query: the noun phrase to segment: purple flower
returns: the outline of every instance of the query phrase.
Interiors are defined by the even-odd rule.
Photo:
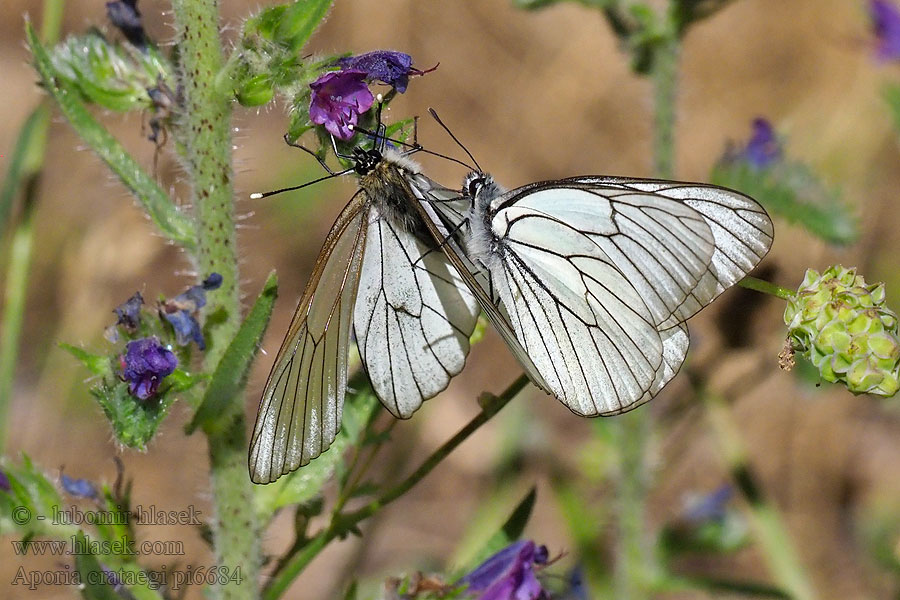
[[[533,541],[524,540],[512,544],[490,557],[474,570],[462,578],[459,582],[467,584],[466,592],[480,600],[541,600],[549,598],[547,591],[543,589],[534,572],[534,565],[542,565],[548,561],[548,552],[546,546],[536,546]]]
[[[401,52],[384,50],[379,50],[355,56],[342,58],[337,62],[345,69],[356,70],[365,72],[369,80],[377,80],[394,87],[398,92],[402,93],[406,91],[410,75],[423,75],[434,68],[424,71],[412,67],[412,56]]]
[[[132,45],[142,50],[146,48],[146,37],[141,18],[141,14],[137,8],[137,0],[121,0],[106,3],[107,14],[112,24],[118,28]]]
[[[121,378],[129,384],[129,393],[141,400],[146,400],[155,395],[162,380],[174,371],[178,363],[176,356],[162,345],[156,337],[150,337],[129,342],[126,346],[126,353],[120,360],[122,369]]]
[[[782,148],[771,124],[765,118],[757,118],[753,120],[752,127],[753,132],[750,139],[742,149],[726,153],[726,160],[732,162],[736,161],[743,162],[755,169],[762,170],[769,168],[781,160],[782,156]]]
[[[881,61],[900,60],[900,11],[897,6],[887,0],[871,0],[869,6],[872,28],[877,41],[876,48],[876,56]]]
[[[337,138],[343,140],[349,140],[354,134],[350,126],[356,126],[360,114],[366,112],[374,102],[374,97],[365,82],[367,75],[365,71],[350,69],[326,73],[310,84],[312,94],[309,112],[310,119],[313,123],[325,126],[326,130]]]
[[[693,523],[702,523],[708,521],[720,521],[726,517],[726,505],[733,495],[733,490],[730,484],[725,483],[711,493],[696,498],[688,504],[682,515],[683,520]]]
[[[116,325],[121,325],[130,331],[136,330],[140,322],[140,311],[144,301],[140,293],[136,291],[134,295],[122,304],[114,309],[117,319]]]
[[[205,350],[205,341],[196,315],[206,303],[206,292],[220,287],[222,283],[222,275],[213,272],[202,284],[193,286],[181,294],[160,304],[160,313],[172,326],[176,335],[176,343],[182,347],[194,340],[200,350]]]
[[[5,472],[0,468],[0,491],[7,492],[11,492],[11,484],[9,479]]]
[[[86,479],[77,479],[69,477],[65,474],[61,474],[60,479],[61,485],[65,492],[74,497],[96,499],[100,497],[93,483]]]

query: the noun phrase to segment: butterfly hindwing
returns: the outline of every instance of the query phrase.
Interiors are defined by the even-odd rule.
[[[397,418],[409,418],[422,403],[447,387],[450,378],[462,371],[469,349],[469,338],[474,328],[479,310],[476,300],[441,252],[410,233],[397,227],[373,209],[354,321],[360,354],[376,393],[386,408]]]

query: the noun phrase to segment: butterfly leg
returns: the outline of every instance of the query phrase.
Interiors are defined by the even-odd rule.
[[[320,156],[313,151],[300,144],[291,141],[288,136],[290,134],[285,133],[283,137],[286,144],[292,147],[300,149],[313,156],[326,171],[330,175],[335,175],[335,173]]]

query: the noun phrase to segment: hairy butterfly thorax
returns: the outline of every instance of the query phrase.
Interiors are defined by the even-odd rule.
[[[357,162],[355,170],[360,176],[359,186],[377,208],[381,216],[403,230],[416,236],[419,240],[434,246],[434,242],[410,201],[418,198],[411,185],[418,183],[421,175],[419,166],[401,153],[391,149],[386,149],[382,152],[374,149],[365,152],[362,162]]]

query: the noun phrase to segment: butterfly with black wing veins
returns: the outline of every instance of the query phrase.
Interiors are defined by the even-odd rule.
[[[752,270],[771,248],[774,232],[770,218],[756,201],[740,192],[711,185],[636,178],[590,176],[535,183],[505,192],[461,145],[478,169],[467,176],[459,193],[428,180],[402,153],[384,149],[383,136],[380,150],[355,150],[351,157],[361,185],[331,230],[266,385],[251,444],[250,469],[254,482],[268,482],[314,459],[329,446],[338,432],[347,376],[347,350],[351,317],[355,324],[360,353],[377,395],[394,415],[405,419],[463,368],[480,305],[535,384],[581,416],[607,416],[623,413],[653,398],[678,372],[690,345],[685,321]]]
[[[768,214],[755,200],[739,192],[713,185],[621,177],[589,176],[534,183],[507,192],[479,168],[466,177],[462,191],[467,205],[426,198],[421,204],[428,216],[424,220],[435,238],[447,240],[441,247],[536,386],[562,401],[572,412],[584,416],[607,416],[623,413],[653,398],[678,372],[690,345],[685,321],[746,275],[761,261],[772,245],[774,230]],[[433,111],[432,116],[459,143]]]
[[[405,156],[420,149],[417,145],[405,154],[387,147],[383,124],[379,126],[372,149],[355,148],[351,155],[340,154],[332,137],[334,153],[353,162],[352,168],[330,176],[354,171],[359,177],[359,189],[341,212],[326,239],[265,386],[250,444],[249,467],[252,481],[266,484],[316,458],[330,446],[339,431],[346,389],[351,323],[355,330],[360,355],[375,392],[385,407],[397,418],[408,418],[425,401],[443,390],[464,365],[479,310],[476,299],[436,244],[415,205],[424,197],[441,200],[462,210],[466,204],[458,192],[442,187],[421,174],[417,165]]]

